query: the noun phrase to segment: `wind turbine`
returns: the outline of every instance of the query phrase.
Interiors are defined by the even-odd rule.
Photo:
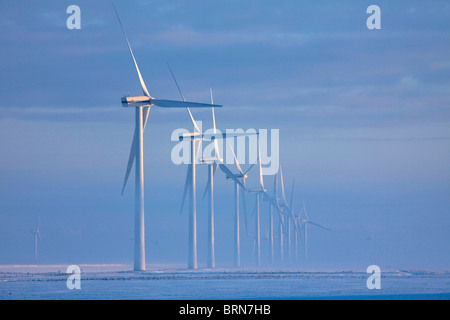
[[[182,211],[188,190],[190,191],[189,221],[188,230],[188,269],[197,269],[197,233],[196,210],[196,165],[200,144],[196,144],[202,139],[198,136],[201,134],[200,130],[195,121],[189,108],[187,107],[188,112],[194,128],[194,132],[189,133],[187,136],[190,140],[191,144],[190,153],[191,157],[187,172],[185,186],[182,203],[181,210]],[[179,91],[181,98],[186,101],[173,72],[168,63],[167,65]],[[181,136],[179,140],[183,140]]]
[[[307,258],[307,248],[308,232],[307,234],[308,228],[308,224],[310,224],[316,226],[325,230],[329,231],[331,230],[319,224],[309,220],[305,205],[304,206],[304,201],[303,203],[303,210],[305,217],[303,220],[301,217],[301,212],[300,215],[300,222],[302,227],[303,225],[304,233],[303,231],[304,237],[304,244],[305,254],[305,258]]]
[[[215,248],[214,225],[214,175],[217,170],[219,163],[223,161],[220,155],[219,150],[218,143],[216,139],[214,139],[214,156],[211,158],[202,158],[200,163],[208,165],[208,181],[203,196],[203,200],[208,192],[209,195],[208,200],[208,243],[207,266],[210,268],[215,268]],[[215,118],[214,108],[211,108],[212,112],[213,126],[213,134],[217,133]],[[211,104],[213,104],[213,98],[212,91],[210,88]]]
[[[293,206],[293,199],[295,182],[295,178],[294,178],[292,186],[290,200],[289,205],[287,204],[285,195],[284,180],[283,175],[282,168],[280,165],[280,175],[282,194],[282,201],[281,205],[282,211],[286,217],[287,221],[287,227],[285,231],[287,233],[288,247],[288,257],[290,261],[291,259],[291,237],[292,239],[291,232],[291,221],[292,221],[295,229],[297,229],[293,231],[299,232],[299,230],[296,224],[295,223],[294,211]]]
[[[197,251],[196,228],[196,170],[195,165],[197,161],[200,144],[200,142],[206,139],[214,141],[214,156],[209,158],[201,158],[200,164],[208,164],[208,183],[203,198],[209,188],[209,205],[208,228],[208,254],[207,263],[209,268],[215,268],[214,231],[214,188],[213,179],[218,166],[225,170],[230,171],[223,162],[219,150],[217,139],[225,139],[231,137],[246,135],[246,133],[217,133],[215,118],[214,108],[211,108],[213,121],[213,134],[206,134],[200,131],[191,113],[188,109],[190,116],[195,128],[194,132],[184,133],[179,136],[180,141],[187,139],[191,141],[191,160],[188,168],[182,202],[181,209],[182,211],[188,190],[190,193],[189,246],[189,257],[188,268],[197,269]],[[179,91],[184,101],[184,97],[173,73],[171,69],[172,75],[177,85]],[[210,88],[211,106],[214,105],[213,100],[212,91]]]
[[[37,260],[38,256],[38,240],[41,241],[42,241],[41,239],[39,225],[39,220],[40,220],[39,218],[36,226],[36,230],[33,232],[35,236],[34,242],[35,254],[35,260]]]
[[[192,107],[196,108],[207,107],[222,107],[219,105],[215,105],[200,103],[181,101],[154,99],[149,93],[138,66],[128,38],[125,32],[115,6],[113,5],[115,11],[135,67],[141,86],[144,95],[138,96],[128,96],[122,97],[121,101],[123,107],[135,107],[135,130],[122,190],[123,194],[133,164],[136,160],[135,171],[135,231],[134,270],[139,271],[145,270],[145,240],[144,217],[144,193],[143,134],[148,118],[149,113],[151,106],[157,106],[167,108],[183,108]]]
[[[180,135],[180,140],[189,139],[191,142],[191,160],[187,172],[181,209],[182,211],[188,190],[190,191],[189,245],[189,259],[188,266],[193,269],[197,268],[197,252],[196,229],[196,165],[200,144],[207,136],[196,127],[197,131]],[[208,184],[203,197],[204,198],[209,186],[209,205],[208,228],[208,268],[215,268],[214,237],[214,220],[213,177],[217,168],[217,161],[221,161],[218,149],[217,141],[214,136],[215,152],[215,157],[206,159],[207,158],[202,158],[200,164],[208,164]],[[215,127],[214,108],[212,108],[214,127],[214,135],[216,132]],[[197,141],[199,143],[196,148]]]
[[[279,220],[280,242],[280,261],[282,262],[284,259],[284,239],[285,227],[284,220],[286,205],[284,188],[284,184],[282,176],[280,180],[281,184],[281,189],[282,197],[281,202],[278,196],[278,180],[281,173],[281,165],[278,171],[275,176],[274,185],[274,196],[269,198],[271,200],[273,205],[277,210],[279,214]]]
[[[228,144],[233,154],[238,173],[233,173],[225,164],[221,163],[219,164],[219,168],[225,173],[227,180],[233,180],[235,183],[234,189],[235,193],[235,200],[234,204],[235,208],[234,225],[234,266],[239,268],[240,264],[240,233],[239,200],[239,195],[241,192],[244,203],[244,210],[246,214],[245,195],[245,191],[247,191],[245,184],[245,180],[248,178],[247,174],[249,170],[254,166],[252,164],[246,172],[242,170],[233,149],[230,144]]]
[[[256,215],[255,232],[256,254],[256,261],[258,265],[261,263],[261,247],[260,224],[260,197],[267,191],[264,187],[261,162],[260,144],[260,140],[258,138],[258,154],[259,176],[259,187],[255,189],[249,189],[248,192],[255,194],[256,198]]]
[[[218,134],[216,126],[214,109],[212,107],[213,131],[211,138],[214,142],[214,156],[209,158],[202,158],[200,163],[208,165],[208,181],[203,196],[203,200],[208,192],[209,196],[209,204],[208,227],[208,268],[215,268],[214,234],[214,177],[215,173],[219,167],[226,173],[230,173],[231,171],[223,162],[223,160],[220,155],[217,139],[224,139],[233,137],[250,135],[247,133],[226,133]],[[213,105],[213,99],[212,90],[210,89],[211,102]],[[208,135],[204,135],[205,139]]]
[[[279,204],[278,195],[278,170],[274,177],[273,194],[274,195],[270,195],[268,191],[263,192],[263,200],[269,202],[269,228],[270,248],[270,252],[271,262],[274,262],[274,225],[273,220],[274,222],[273,216],[274,218],[273,210],[274,208],[278,212],[280,224],[280,229],[283,230],[283,214],[281,208]],[[280,237],[281,249],[281,257],[282,255],[283,246],[282,244],[283,242],[282,233]]]

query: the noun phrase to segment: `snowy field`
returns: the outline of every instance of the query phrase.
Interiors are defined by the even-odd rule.
[[[129,265],[81,265],[81,289],[68,290],[66,283],[69,274],[65,273],[68,265],[28,266],[0,265],[0,299],[33,299],[37,300],[60,299],[120,299],[205,300],[229,300],[262,299],[272,300],[281,299],[285,300],[294,299],[443,299],[448,300],[450,296],[450,271],[400,270],[382,270],[381,289],[368,289],[365,283],[370,274],[360,271],[328,271],[324,272],[308,271],[232,268],[188,270],[175,266],[158,266],[144,272],[132,272]]]

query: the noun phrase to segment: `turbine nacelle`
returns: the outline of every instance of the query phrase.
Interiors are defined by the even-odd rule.
[[[201,158],[200,161],[201,164],[205,164],[210,165],[219,163],[223,161],[223,159],[216,157],[210,157],[206,158]]]
[[[200,132],[189,132],[187,133],[183,133],[179,135],[179,141],[188,140],[202,140],[203,138],[203,134]]]
[[[147,106],[151,104],[150,101],[152,99],[146,96],[125,96],[121,98],[122,106],[125,107],[138,107]]]

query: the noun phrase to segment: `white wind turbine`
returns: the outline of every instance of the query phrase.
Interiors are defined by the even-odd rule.
[[[215,268],[214,227],[214,176],[219,166],[223,172],[230,173],[230,178],[242,185],[239,179],[243,177],[236,178],[229,168],[224,164],[220,154],[217,140],[249,135],[246,133],[218,133],[216,126],[214,108],[212,108],[213,128],[213,134],[202,133],[196,126],[196,132],[184,133],[179,136],[180,141],[188,138],[191,142],[191,155],[192,159],[187,172],[181,208],[182,211],[188,190],[190,193],[191,202],[190,207],[190,215],[196,216],[196,201],[195,182],[196,177],[195,164],[198,158],[199,145],[195,146],[195,142],[200,142],[206,140],[213,140],[214,146],[214,156],[207,158],[202,157],[199,163],[208,165],[208,182],[204,193],[203,198],[209,193],[208,237],[208,251],[207,264],[209,268]],[[190,268],[196,268],[196,228],[194,223],[190,227],[190,234],[195,237],[190,236],[189,264]],[[212,90],[210,88],[211,104],[213,104]]]
[[[270,195],[268,191],[263,192],[263,200],[269,202],[269,230],[270,252],[270,258],[271,262],[274,262],[274,237],[273,208],[278,212],[280,224],[280,228],[281,232],[282,232],[284,223],[283,222],[283,213],[279,203],[278,194],[278,170],[274,177],[273,194],[274,195]],[[282,233],[280,239],[281,245],[281,255],[282,257],[283,242]]]
[[[208,200],[208,232],[207,265],[210,269],[215,267],[215,256],[214,215],[214,176],[220,163],[223,161],[220,155],[217,139],[214,139],[214,156],[210,158],[202,158],[200,163],[208,165],[208,181],[203,196],[203,200],[208,192],[209,195]],[[215,118],[214,108],[211,108],[212,112],[213,126],[213,134],[217,134]],[[211,104],[213,104],[213,98],[212,91],[210,88]]]
[[[36,226],[36,230],[33,232],[35,236],[34,237],[34,244],[35,258],[37,261],[38,255],[38,240],[41,241],[42,241],[41,239],[39,225],[39,220],[40,220],[39,218]]]
[[[294,190],[295,182],[295,177],[293,180],[290,199],[289,206],[286,202],[283,173],[280,165],[280,175],[282,190],[282,202],[280,205],[285,216],[287,220],[287,226],[285,232],[287,236],[288,256],[289,260],[291,260],[291,244],[292,232],[291,221],[294,227],[294,234],[297,234],[299,231],[297,224],[295,222],[293,203]]]
[[[240,133],[217,133],[215,126],[214,110],[213,112],[214,134],[206,134],[199,131],[184,133],[179,136],[180,141],[188,138],[191,142],[191,158],[186,177],[181,210],[182,211],[188,190],[190,193],[190,224],[189,228],[190,232],[189,241],[189,268],[197,269],[196,232],[196,165],[200,146],[195,144],[204,140],[214,140],[214,148],[215,156],[210,158],[202,158],[200,163],[208,165],[208,183],[204,195],[209,191],[209,206],[208,229],[208,267],[212,268],[215,267],[214,240],[214,175],[218,167],[227,174],[227,178],[231,179],[244,188],[245,187],[241,180],[246,180],[247,174],[233,174],[229,168],[224,164],[219,152],[218,144],[216,140],[245,135]],[[239,224],[237,225],[237,234],[239,238]],[[239,248],[239,239],[237,241],[237,248]],[[239,201],[236,205],[239,206]]]
[[[219,166],[223,172],[229,173],[230,171],[223,162],[220,153],[217,139],[223,139],[251,135],[247,133],[226,133],[218,134],[216,126],[214,109],[212,107],[213,132],[214,140],[213,138],[214,148],[214,156],[207,158],[202,158],[200,163],[208,165],[208,180],[203,197],[204,198],[208,192],[209,196],[209,204],[208,227],[208,268],[215,268],[214,234],[214,176]],[[210,88],[211,103],[213,104],[213,98],[212,91]]]
[[[195,121],[189,109],[188,110],[191,119],[194,126],[194,132],[186,133],[180,135],[179,140],[189,139],[191,142],[191,146],[190,150],[191,158],[186,177],[181,208],[183,210],[185,200],[188,191],[190,191],[189,222],[189,238],[188,267],[192,269],[197,269],[197,263],[196,212],[196,165],[200,146],[200,142],[206,139],[213,140],[214,146],[214,156],[207,158],[202,157],[199,163],[208,165],[208,182],[203,197],[204,198],[209,190],[209,204],[208,227],[208,249],[207,264],[210,269],[215,267],[214,209],[214,176],[219,166],[226,168],[220,155],[219,148],[217,140],[232,137],[248,135],[244,133],[217,133],[214,108],[211,108],[212,112],[213,126],[213,134],[208,134],[202,133]],[[169,66],[170,71],[183,100],[185,100],[174,74]],[[212,91],[210,88],[211,105],[214,105]]]
[[[248,189],[249,193],[255,194],[256,198],[256,212],[255,235],[256,263],[259,265],[261,262],[261,251],[260,218],[260,197],[264,195],[267,190],[264,187],[261,162],[260,141],[258,138],[258,154],[259,176],[259,187],[254,189]],[[272,237],[273,235],[273,228],[272,231]]]
[[[235,194],[235,200],[234,205],[235,209],[234,224],[234,266],[239,268],[240,264],[240,232],[239,195],[241,193],[244,203],[243,202],[245,214],[246,215],[245,193],[246,189],[245,182],[248,176],[247,175],[248,171],[254,166],[252,164],[245,173],[241,168],[235,153],[233,149],[230,144],[228,144],[233,154],[236,166],[239,172],[240,173],[233,173],[225,164],[221,163],[219,164],[219,168],[225,173],[227,180],[233,180],[235,184],[234,188]]]
[[[142,90],[145,95],[132,97],[126,96],[121,99],[123,107],[135,107],[135,130],[124,181],[122,189],[122,195],[134,162],[136,159],[135,172],[135,231],[134,270],[139,271],[145,270],[145,240],[144,217],[144,190],[143,157],[143,134],[148,118],[149,111],[152,106],[156,106],[168,108],[207,107],[220,107],[219,105],[215,105],[182,101],[166,100],[156,99],[151,96],[145,84],[138,66],[130,44],[119,17],[116,8],[114,7],[117,17],[138,75]]]
[[[191,158],[187,173],[182,203],[180,212],[182,211],[187,193],[190,190],[189,222],[188,229],[188,269],[197,269],[197,243],[196,198],[196,165],[200,144],[199,142],[203,139],[202,134],[198,126],[195,121],[189,108],[186,108],[188,112],[194,128],[194,132],[186,134],[180,136],[180,141],[186,138],[190,140],[191,144],[190,153]],[[173,72],[169,64],[167,64],[173,78],[183,101],[186,101]]]
[[[188,111],[194,127],[194,132],[183,134],[179,136],[180,140],[188,139],[192,142],[190,150],[191,158],[186,177],[181,208],[183,210],[185,200],[188,191],[190,191],[189,222],[188,257],[188,267],[195,270],[197,266],[196,207],[196,170],[195,165],[197,161],[200,144],[200,142],[206,139],[212,139],[214,144],[214,156],[209,158],[201,158],[199,163],[208,165],[208,182],[203,197],[204,198],[209,190],[209,204],[208,227],[208,249],[207,264],[210,269],[215,267],[214,208],[214,176],[219,164],[223,162],[219,150],[217,139],[223,139],[240,135],[240,133],[226,134],[217,134],[214,108],[211,108],[212,112],[213,126],[213,134],[206,134],[201,132],[188,107]],[[176,78],[169,65],[169,69],[176,84],[179,92],[183,100],[185,100]],[[210,88],[211,105],[214,105],[212,91]]]
[[[330,231],[330,229],[323,226],[319,224],[309,220],[305,205],[304,206],[304,201],[303,204],[303,212],[305,216],[302,220],[301,216],[301,212],[299,216],[300,218],[300,223],[303,228],[304,241],[305,257],[306,258],[307,258],[308,232],[308,224],[310,224],[316,226],[325,230]]]
[[[285,223],[284,219],[285,219],[287,205],[286,204],[285,190],[284,185],[284,181],[282,173],[282,169],[281,164],[279,170],[277,173],[275,179],[275,199],[277,204],[277,208],[279,212],[279,217],[280,239],[280,261],[282,262],[284,259],[284,235],[286,231]],[[280,177],[281,187],[281,201],[278,197],[278,177]]]
[[[288,254],[289,261],[291,258],[291,240],[292,236],[291,227],[291,221],[293,222],[294,226],[296,232],[300,232],[295,222],[294,212],[293,207],[293,199],[295,182],[295,178],[294,178],[291,191],[291,195],[289,205],[287,204],[285,194],[284,182],[283,173],[280,165],[280,175],[282,194],[282,201],[280,205],[283,217],[286,217],[287,221],[287,228],[283,225],[281,226],[287,236]],[[283,230],[280,230],[280,233],[283,234]]]

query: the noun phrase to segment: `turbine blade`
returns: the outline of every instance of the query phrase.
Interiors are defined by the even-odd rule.
[[[150,106],[146,107],[143,107],[143,119],[144,119],[143,124],[143,128],[144,130],[146,126],[148,121],[148,118],[150,110]]]
[[[198,156],[199,154],[200,148],[202,141],[203,140],[200,140],[196,141],[195,159],[195,163],[197,163]]]
[[[277,171],[276,175],[275,173],[274,182],[274,198],[276,205],[277,208],[279,208],[278,197],[278,181],[279,171]]]
[[[284,217],[281,211],[279,211],[280,224],[281,222],[283,232],[286,233],[286,229],[284,223]]]
[[[293,222],[294,228],[294,233],[295,231],[298,235],[299,233],[299,231],[298,222],[295,216],[293,215],[291,215],[291,218]]]
[[[303,211],[305,215],[306,220],[308,220],[308,216],[304,202],[303,200]]]
[[[291,194],[289,208],[291,212],[292,215],[293,209],[293,203],[294,189],[295,183],[295,179],[294,177],[292,185]]]
[[[186,108],[189,114],[194,127],[197,132],[201,132],[196,122],[193,117],[191,112],[189,108],[188,107]]]
[[[330,229],[319,224],[308,220],[306,223],[308,223],[312,225],[314,225],[328,231],[332,231]]]
[[[219,152],[219,148],[217,140],[218,139],[214,139],[214,143],[215,157],[221,160],[220,154]],[[213,126],[213,134],[217,134],[215,117],[215,113],[214,108],[211,108],[212,112]],[[213,103],[213,99],[212,90],[210,87],[211,103],[212,105]]]
[[[180,210],[180,214],[182,213],[185,201],[187,194],[188,191],[190,187],[190,183],[192,174],[192,166],[190,165],[189,164],[186,176],[184,190],[183,195],[182,202]]]
[[[122,189],[121,194],[122,195],[123,195],[129,176],[130,173],[135,159],[135,138],[136,130],[133,136],[133,138],[132,145],[130,151],[126,172]],[[143,122],[143,129],[145,129],[148,119],[150,108],[151,107],[144,107],[143,112],[144,121]]]
[[[174,81],[177,87],[181,97],[183,101],[187,101],[186,100],[181,90],[174,74],[169,64],[167,62],[167,65]]]
[[[117,17],[124,36],[126,41],[133,60],[139,79],[143,92],[146,96],[151,98],[143,79],[137,63],[127,36],[123,27],[119,16],[116,8],[113,3],[113,6]]]
[[[236,155],[233,149],[233,148],[229,142],[228,143],[228,144],[230,148],[230,149],[232,152],[235,160],[236,166],[238,170],[241,174],[244,174],[237,159]]]
[[[285,190],[284,185],[284,181],[283,177],[282,168],[280,164],[280,174],[281,188],[283,204],[284,206],[286,203]]]
[[[125,176],[121,193],[122,196],[123,194],[129,177],[135,158],[135,151],[136,143],[135,139],[136,135],[136,130],[138,129],[135,129],[135,134],[133,135],[133,139],[131,148],[128,161],[126,172]]]
[[[297,232],[301,239],[303,236],[303,235],[301,223],[301,219],[295,219],[296,223],[295,222]]]
[[[252,168],[255,164],[253,164],[245,171],[244,175],[248,173]]]
[[[175,76],[169,64],[167,62],[167,65],[169,69],[175,83],[177,87],[181,97],[184,102],[186,102],[186,100],[179,86],[178,81],[177,81]],[[197,125],[195,121],[189,108],[188,107],[186,108],[188,112],[194,127],[197,132],[200,132],[200,130]]]
[[[207,184],[204,191],[202,198],[203,201],[204,199],[206,196],[206,195],[210,189],[211,183],[211,178],[209,174],[208,175],[208,179]]]
[[[220,107],[224,107],[221,105],[212,105],[208,103],[203,103],[184,101],[173,100],[155,99],[151,99],[150,102],[152,104],[160,107],[169,108],[207,108],[214,107],[212,108]]]

